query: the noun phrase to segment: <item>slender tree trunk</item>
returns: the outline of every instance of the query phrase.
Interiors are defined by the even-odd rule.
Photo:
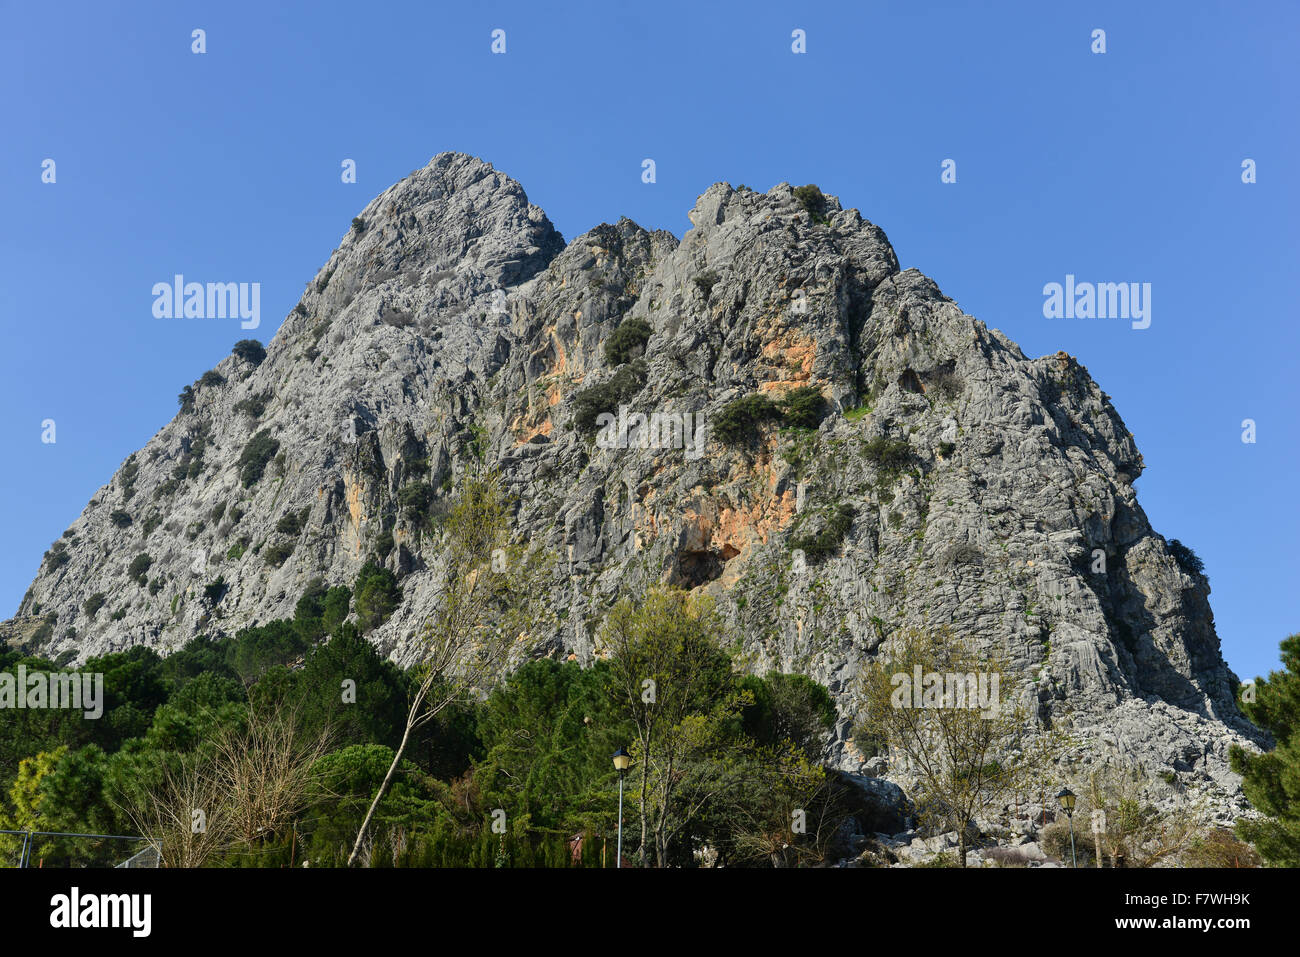
[[[647,850],[648,830],[647,803],[649,782],[648,775],[650,749],[649,744],[649,733],[641,734],[642,756],[640,771],[640,794],[639,807],[640,841],[638,851],[640,867],[649,867]]]
[[[402,740],[386,775],[370,806],[359,830],[347,862],[348,867],[354,866],[369,826],[378,805],[387,792],[409,740],[413,723],[408,717]]]

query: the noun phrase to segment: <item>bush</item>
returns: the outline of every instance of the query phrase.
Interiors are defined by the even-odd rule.
[[[225,383],[226,379],[214,370],[207,370],[199,380],[199,384],[204,387],[214,387],[219,386]]]
[[[897,474],[910,465],[912,461],[911,447],[908,442],[880,436],[872,439],[863,446],[862,451],[863,457],[875,468],[882,473]]]
[[[636,318],[623,321],[605,343],[605,355],[608,362],[613,365],[621,365],[640,355],[652,332],[651,326],[643,319]]]
[[[792,427],[816,429],[826,414],[826,402],[817,386],[801,386],[787,393],[778,403],[784,423]]]
[[[354,232],[358,234],[362,233],[366,230],[367,226],[364,220],[359,217],[355,217],[351,223],[351,227]]]
[[[364,634],[384,623],[401,604],[403,595],[392,572],[369,561],[360,571],[353,591],[358,624]]]
[[[236,412],[247,415],[253,419],[259,418],[263,413],[272,393],[268,391],[252,395],[234,404],[233,408]]]
[[[237,342],[232,349],[232,353],[242,360],[257,366],[265,359],[266,353],[264,346],[256,339],[245,339]]]
[[[277,521],[276,531],[282,534],[296,536],[303,530],[310,513],[310,508],[305,508],[299,512],[288,512]]]
[[[1059,817],[1039,832],[1039,845],[1049,857],[1070,865],[1074,856],[1077,856],[1079,866],[1083,867],[1095,859],[1095,839],[1090,829],[1082,827],[1075,828],[1073,832],[1074,851],[1071,847],[1071,832],[1069,819],[1063,817]]]
[[[810,561],[815,561],[836,551],[843,541],[856,515],[856,511],[851,505],[841,504],[824,510],[812,520],[817,529],[809,534],[791,537],[790,546],[792,550],[802,550]]]
[[[228,551],[226,556],[228,560],[232,560],[236,561],[240,559],[246,551],[248,543],[247,539],[242,538],[231,546]]]
[[[714,271],[709,270],[696,275],[693,280],[701,294],[706,300],[710,297],[712,289],[720,279],[719,275]]]
[[[61,541],[56,541],[44,555],[44,559],[50,571],[56,570],[66,564],[71,560],[71,556],[67,553],[65,544]]]
[[[1215,828],[1194,838],[1179,862],[1182,867],[1213,868],[1255,868],[1263,866],[1260,855],[1248,844],[1238,839],[1230,829]]]
[[[54,628],[57,621],[57,616],[52,614],[47,616],[33,633],[30,639],[30,645],[34,647],[38,647],[50,639],[53,635]]]
[[[196,395],[191,385],[185,385],[178,397],[181,413],[188,413],[192,412],[194,408]]]
[[[415,325],[416,321],[414,317],[406,310],[385,308],[382,313],[380,321],[385,324],[400,329],[404,329]]]
[[[265,547],[261,555],[267,564],[277,568],[281,567],[296,548],[296,541],[282,541]]]
[[[98,611],[106,602],[106,596],[101,592],[96,592],[83,603],[83,610],[87,616],[93,619]]]
[[[147,578],[147,572],[153,562],[151,556],[146,553],[139,553],[132,561],[128,568],[128,575],[142,587],[146,584]]]
[[[170,478],[159,484],[152,496],[155,500],[159,498],[172,495],[176,491],[179,486],[179,481],[175,478]]]
[[[112,524],[119,528],[124,528],[132,524],[132,517],[128,512],[118,509],[111,512],[109,517]]]
[[[239,461],[242,482],[245,487],[250,487],[261,479],[267,464],[279,449],[279,442],[271,437],[268,431],[261,431],[253,436],[242,451]]]
[[[826,197],[814,183],[794,188],[794,195],[796,199],[815,222],[825,222]]]
[[[618,406],[626,403],[642,390],[645,384],[646,374],[643,361],[638,360],[620,367],[608,381],[578,392],[574,398],[574,428],[582,435],[593,435],[598,429],[597,418],[602,413],[618,414]]]
[[[161,591],[165,584],[161,578],[156,578],[149,583],[148,590],[151,596],[155,595],[160,591]]]
[[[399,506],[415,521],[423,521],[427,519],[434,495],[432,486],[425,482],[414,482],[401,487],[397,497]]]
[[[1182,570],[1193,577],[1204,577],[1204,563],[1194,552],[1191,548],[1185,545],[1175,538],[1169,541],[1168,545],[1170,552]]]
[[[728,444],[736,444],[752,442],[757,436],[759,426],[765,421],[777,420],[781,417],[780,408],[763,394],[753,394],[730,402],[712,421],[712,431],[719,440]]]

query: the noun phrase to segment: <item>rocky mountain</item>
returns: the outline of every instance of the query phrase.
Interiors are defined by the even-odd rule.
[[[1077,361],[1063,352],[1031,360],[1008,338],[964,313],[918,270],[902,270],[883,231],[815,188],[778,185],[764,193],[718,182],[698,198],[683,240],[620,219],[566,243],[517,182],[471,156],[446,152],[369,202],[265,351],[239,349],[183,393],[181,412],[118,470],[47,554],[7,633],[48,655],[73,660],[142,643],[170,651],[197,634],[217,635],[289,615],[310,579],[350,585],[370,554],[399,575],[406,601],[371,637],[399,660],[433,600],[433,538],[424,530],[470,463],[495,465],[518,500],[518,534],[556,556],[551,594],[560,625],[535,650],[590,661],[603,613],[623,593],[663,581],[714,594],[753,668],[804,672],[830,687],[843,713],[829,757],[849,771],[868,767],[851,743],[857,671],[896,627],[945,625],[1004,651],[1028,679],[1036,715],[1094,743],[1082,761],[1117,753],[1183,784],[1209,787],[1232,805],[1240,792],[1226,765],[1229,743],[1260,740],[1234,707],[1235,678],[1221,658],[1204,576],[1149,525],[1132,488],[1144,461],[1111,402]]]

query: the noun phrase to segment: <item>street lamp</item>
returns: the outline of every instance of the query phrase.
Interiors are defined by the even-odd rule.
[[[1076,795],[1066,787],[1062,789],[1056,796],[1069,821],[1070,828],[1072,859],[1073,867],[1077,869],[1077,860],[1072,820],[1072,816],[1075,805]]]
[[[624,776],[631,762],[631,757],[624,747],[620,747],[612,756],[613,763],[619,774],[619,801],[616,864],[616,868],[621,868],[622,819]]]

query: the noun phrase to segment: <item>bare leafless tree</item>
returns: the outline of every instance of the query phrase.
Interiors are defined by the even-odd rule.
[[[160,867],[192,868],[204,866],[234,844],[234,833],[227,792],[211,755],[203,750],[187,753],[167,755],[161,763],[155,784],[125,798],[118,804],[158,854]]]
[[[249,849],[283,832],[308,803],[312,765],[328,751],[330,736],[327,729],[311,736],[303,733],[297,707],[292,702],[256,703],[250,701],[246,721],[241,725],[228,725],[219,730],[215,739],[215,763],[218,780],[225,790],[227,811],[233,833]]]

